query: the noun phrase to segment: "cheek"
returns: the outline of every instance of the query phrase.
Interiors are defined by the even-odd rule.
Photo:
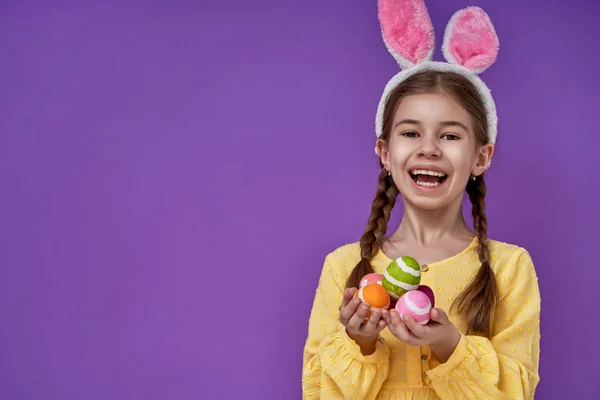
[[[470,174],[471,170],[476,163],[476,155],[473,151],[469,151],[461,146],[449,146],[445,152],[446,157],[450,160],[454,170],[455,170],[455,173],[465,172]]]
[[[389,157],[390,161],[392,165],[397,165],[405,163],[410,156],[413,151],[412,147],[410,143],[401,143],[395,142],[390,146]]]
[[[401,169],[406,164],[409,157],[409,155],[405,152],[395,152],[390,154],[390,165],[395,169]]]

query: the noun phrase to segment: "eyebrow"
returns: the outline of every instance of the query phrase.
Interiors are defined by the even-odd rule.
[[[463,124],[457,121],[442,121],[439,125],[446,127],[458,126],[468,132],[468,128]],[[402,124],[409,124],[420,125],[421,123],[420,121],[412,119],[403,119],[395,124],[393,128],[394,129],[398,126]]]
[[[457,121],[444,121],[439,124],[446,127],[454,126],[457,126],[465,130],[465,131],[469,131],[469,129],[463,124]]]

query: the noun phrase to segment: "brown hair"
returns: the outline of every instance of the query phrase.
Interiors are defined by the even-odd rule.
[[[482,174],[467,183],[466,191],[472,204],[472,212],[477,240],[477,250],[481,266],[473,280],[455,300],[452,306],[463,316],[467,326],[467,334],[475,334],[490,337],[494,311],[498,301],[498,291],[493,270],[490,265],[487,236],[487,220],[485,212],[485,203],[486,185]],[[454,96],[459,103],[471,114],[477,145],[488,144],[487,129],[487,120],[484,105],[474,85],[462,75],[450,72],[425,71],[414,75],[399,84],[388,96],[383,117],[383,133],[381,139],[389,141],[394,115],[402,99],[409,95],[421,93],[444,92]],[[347,280],[346,287],[358,287],[361,277],[374,271],[370,261],[378,252],[384,239],[391,212],[399,193],[397,188],[380,161],[379,184],[371,207],[371,211],[366,228],[360,240],[361,259],[354,268]]]

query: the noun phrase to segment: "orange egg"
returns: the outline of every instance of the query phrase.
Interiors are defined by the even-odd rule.
[[[370,304],[371,308],[382,309],[388,309],[390,305],[390,301],[391,299],[389,294],[383,286],[376,283],[372,283],[365,286],[361,288],[355,292],[354,297],[358,297],[362,300]],[[365,319],[366,322],[371,314],[371,310],[369,310]]]

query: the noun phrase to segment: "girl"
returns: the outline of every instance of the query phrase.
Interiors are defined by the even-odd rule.
[[[532,398],[538,381],[540,297],[536,273],[528,252],[520,247],[488,239],[484,197],[486,193],[484,173],[493,155],[496,136],[495,107],[489,91],[476,74],[493,63],[498,46],[493,27],[486,14],[479,7],[460,10],[451,20],[444,39],[444,53],[449,63],[431,63],[433,29],[422,2],[411,0],[410,16],[402,1],[379,1],[379,15],[386,44],[404,69],[388,83],[378,110],[376,151],[380,158],[381,172],[367,227],[359,242],[340,247],[326,256],[313,305],[304,352],[302,383],[304,399],[443,399]],[[407,315],[402,320],[396,311],[373,309],[368,322],[362,323],[371,306],[353,298],[362,276],[373,272],[382,273],[391,261],[407,254],[421,263],[421,283],[432,287],[437,298],[428,325],[420,325]],[[404,203],[404,213],[400,225],[392,235],[386,237],[387,225],[398,194]],[[462,200],[465,190],[471,200],[474,232],[469,229],[462,215]],[[407,31],[394,28],[394,24],[418,30],[427,27],[426,32],[401,40],[393,35]],[[479,49],[479,53],[457,61],[465,47]],[[486,36],[483,44],[478,42],[478,36]],[[471,43],[460,43],[466,36]],[[496,40],[489,44],[489,34]],[[471,25],[479,30],[469,32]]]

